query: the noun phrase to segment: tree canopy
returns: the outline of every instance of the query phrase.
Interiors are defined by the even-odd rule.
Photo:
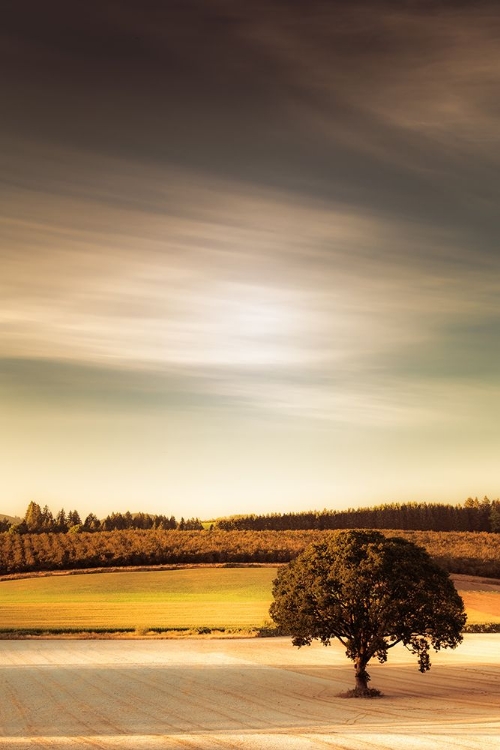
[[[389,649],[402,642],[417,657],[420,672],[430,669],[430,649],[455,648],[462,640],[461,632],[465,624],[464,604],[447,573],[435,563],[424,549],[407,540],[397,537],[388,538],[376,531],[355,531],[331,533],[324,541],[311,545],[291,563],[280,570],[273,586],[274,600],[270,609],[271,616],[281,629],[292,636],[292,643],[297,646],[309,645],[314,638],[329,646],[332,639],[338,639],[345,648],[347,657],[354,661],[356,686],[351,695],[368,696],[378,692],[368,689],[369,675],[365,668],[374,656],[382,663],[386,662]]]

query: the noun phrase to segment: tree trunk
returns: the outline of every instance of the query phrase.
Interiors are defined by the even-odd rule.
[[[369,694],[368,681],[370,680],[370,676],[366,670],[367,660],[359,657],[354,661],[355,675],[355,690],[356,694],[363,695]]]

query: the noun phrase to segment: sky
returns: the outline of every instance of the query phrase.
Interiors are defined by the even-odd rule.
[[[334,2],[281,0],[3,0],[0,35],[0,511],[22,515],[29,501],[99,514],[128,510],[207,519],[224,515],[354,507],[404,501],[462,502],[469,496],[500,496],[500,10],[494,2]]]

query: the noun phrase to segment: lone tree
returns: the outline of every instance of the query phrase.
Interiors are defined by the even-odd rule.
[[[429,649],[454,648],[462,641],[461,633],[466,620],[463,603],[447,573],[432,560],[426,550],[404,539],[396,537],[387,538],[378,531],[357,531],[333,532],[325,541],[311,545],[288,565],[280,570],[273,586],[274,601],[270,608],[270,616],[284,632],[291,635],[294,646],[310,645],[313,639],[318,639],[327,647],[335,637],[345,647],[347,657],[353,660],[355,672],[355,689],[346,694],[353,697],[372,697],[381,693],[367,687],[370,678],[366,668],[371,658],[377,657],[380,663],[385,663],[389,649],[402,642],[417,657],[420,671],[425,673],[430,667]]]

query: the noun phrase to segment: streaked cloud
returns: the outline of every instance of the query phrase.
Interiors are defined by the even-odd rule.
[[[500,115],[498,110],[500,15],[492,3],[307,3],[256,2],[170,3],[139,8],[135,3],[102,2],[79,16],[58,0],[42,4],[27,0],[8,9],[0,35],[0,88],[4,109],[0,133],[0,395],[6,408],[32,408],[107,415],[109,421],[155,414],[184,416],[187,426],[226,418],[239,425],[262,420],[263,430],[318,432],[315,448],[322,455],[343,430],[356,435],[349,449],[339,446],[346,463],[375,435],[390,456],[396,436],[411,435],[411,451],[436,443],[438,434],[463,456],[456,432],[474,421],[490,436],[499,392],[500,277],[498,147]]]

